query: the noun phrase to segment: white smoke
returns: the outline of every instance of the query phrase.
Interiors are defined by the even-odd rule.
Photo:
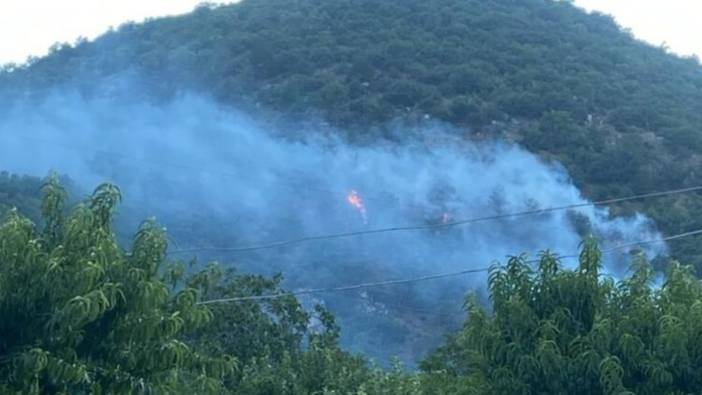
[[[97,98],[87,99],[76,93],[58,92],[40,100],[8,103],[0,115],[0,169],[41,176],[53,169],[69,176],[87,189],[106,179],[120,184],[125,197],[123,222],[134,225],[145,216],[156,215],[169,229],[179,248],[245,246],[303,237],[399,226],[420,225],[587,202],[559,165],[547,163],[515,145],[498,142],[468,142],[448,127],[436,125],[394,130],[395,136],[401,135],[401,143],[369,138],[365,144],[349,144],[335,133],[279,127],[267,129],[262,122],[197,96],[183,96],[163,104]],[[550,250],[565,255],[576,253],[584,234],[591,232],[601,237],[604,249],[623,243],[660,237],[651,222],[641,215],[625,218],[611,218],[606,208],[584,208],[428,230],[382,233],[323,241],[313,241],[277,248],[236,254],[221,252],[200,253],[200,258],[232,262],[245,270],[266,273],[282,272],[287,277],[287,286],[315,288],[439,273],[486,266],[509,255]],[[485,289],[485,274],[347,295],[322,296],[340,317],[347,345],[377,355],[401,354],[407,361],[428,349],[454,322],[435,322],[439,327],[429,333],[412,332],[419,323],[407,322],[411,314],[393,304],[422,310],[455,311],[466,291]],[[621,273],[626,267],[623,255],[607,257],[610,272]],[[355,190],[364,203],[364,216],[347,201],[350,192]],[[644,250],[650,255],[665,253],[665,245],[647,245]],[[382,310],[382,320],[372,315]]]

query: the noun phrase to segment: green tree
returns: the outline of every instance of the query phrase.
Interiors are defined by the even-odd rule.
[[[100,185],[89,199],[66,214],[66,193],[55,176],[50,176],[43,187],[42,230],[13,209],[0,228],[0,393],[35,394],[46,393],[79,394],[127,393],[134,394],[224,393],[239,394],[312,394],[357,393],[413,394],[418,390],[418,381],[399,369],[389,373],[369,366],[365,359],[343,351],[338,344],[340,330],[332,314],[318,306],[310,313],[296,298],[280,289],[281,275],[270,279],[259,276],[239,274],[213,263],[201,270],[166,260],[166,232],[151,219],[142,223],[127,252],[119,247],[111,228],[116,208],[121,198],[119,188],[110,184]],[[282,294],[269,299],[208,303],[213,300],[265,295]]]
[[[660,287],[653,287],[655,273],[650,264],[642,258],[637,258],[632,266],[632,275],[617,283],[601,275],[601,253],[594,242],[588,240],[581,251],[579,266],[573,270],[563,269],[557,257],[545,251],[534,269],[523,257],[514,257],[504,266],[494,266],[489,277],[489,287],[493,313],[488,313],[470,297],[466,304],[469,315],[464,328],[422,364],[427,377],[424,383],[442,386],[458,393],[501,394],[535,394],[558,393],[587,394],[696,394],[702,384],[702,325],[699,317],[702,312],[702,286],[690,269],[675,262],[670,263],[666,280]]]
[[[35,393],[218,393],[224,377],[232,373],[235,367],[234,359],[200,354],[182,341],[182,335],[209,322],[213,316],[206,307],[197,305],[194,290],[187,287],[171,294],[162,277],[166,240],[163,230],[151,221],[146,221],[136,235],[130,252],[121,251],[110,228],[115,208],[120,199],[119,189],[109,184],[99,186],[91,198],[64,217],[65,193],[55,177],[50,177],[44,187],[43,213],[45,224],[43,232],[38,232],[30,221],[13,212],[0,228],[0,335],[0,374],[3,392]]]

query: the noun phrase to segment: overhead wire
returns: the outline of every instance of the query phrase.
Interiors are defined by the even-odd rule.
[[[292,239],[239,247],[202,247],[171,250],[171,254],[209,251],[240,252],[277,248],[312,241],[327,240],[383,233],[444,228],[495,220],[513,218],[579,208],[612,204],[621,202],[674,195],[693,192],[702,191],[702,185],[689,187],[627,196],[590,202],[572,204],[518,212],[471,218],[441,223],[392,227],[314,236],[306,236]],[[202,304],[216,303],[226,301],[260,300],[281,297],[289,295],[300,295],[329,292],[345,291],[391,285],[430,281],[449,277],[453,277],[488,271],[488,268],[471,269],[455,272],[431,275],[407,279],[363,283],[348,286],[302,290],[290,293],[264,295],[199,302]],[[697,230],[659,239],[634,242],[618,246],[612,249],[603,251],[604,254],[630,246],[668,241],[700,234],[702,230]],[[180,164],[151,161],[152,164],[174,167],[229,177],[236,177],[237,175],[220,171],[214,172]],[[132,160],[144,161],[145,159],[119,153],[102,150],[93,151]],[[68,149],[81,149],[57,141],[51,142],[53,146],[61,146]],[[29,136],[12,136],[32,141],[49,142]],[[578,255],[560,256],[561,259],[577,257]]]
[[[329,240],[359,236],[395,232],[445,228],[488,221],[520,217],[593,206],[606,205],[628,201],[667,196],[693,192],[702,191],[702,186],[691,187],[641,194],[589,202],[522,211],[518,212],[478,217],[442,223],[402,226],[339,233],[314,236],[307,236],[286,240],[235,247],[199,247],[171,250],[169,254],[179,254],[203,252],[246,252],[278,248],[313,241]]]
[[[389,311],[402,311],[412,313],[417,313],[421,315],[449,318],[456,318],[463,315],[464,311],[460,309],[448,311],[440,311],[417,308],[404,304],[398,304],[375,300],[369,297],[363,297],[359,295],[349,294],[345,297],[349,297],[361,302],[365,303],[365,307],[376,309],[378,310],[369,310],[364,313],[370,314],[377,313],[381,314],[386,313]]]
[[[525,211],[487,216],[430,224],[391,227],[315,236],[305,236],[293,239],[271,242],[239,247],[198,247],[178,249],[167,251],[171,254],[191,253],[208,251],[235,252],[243,252],[275,248],[312,241],[327,240],[382,233],[443,228],[451,227],[487,221],[512,218],[586,207],[612,204],[621,202],[674,195],[693,192],[702,191],[702,185],[690,187],[647,193],[590,202],[572,204]],[[137,157],[115,152],[97,149],[94,153],[100,153],[137,161],[147,162],[157,165],[192,170],[207,174],[212,174],[227,177],[239,177],[237,174],[219,171],[210,171],[187,165],[167,162],[150,161]],[[18,139],[37,142],[50,143],[54,147],[58,146],[83,152],[85,148],[70,145],[60,141],[52,141],[40,139],[32,136],[9,136]],[[324,188],[317,191],[330,192]],[[309,185],[304,188],[309,189]]]
[[[310,289],[303,289],[291,292],[216,299],[201,301],[196,304],[203,305],[250,301],[259,301],[294,296],[300,296],[313,294],[341,292],[379,287],[417,283],[467,275],[489,271],[491,267],[481,267],[452,272],[402,279],[371,282],[342,286]],[[662,238],[643,240],[635,242],[622,244],[603,250],[601,254],[609,254],[622,249],[633,246],[665,242],[702,234],[702,229],[686,232]],[[578,258],[579,254],[557,256],[560,259]],[[526,260],[526,263],[538,263],[539,259]]]

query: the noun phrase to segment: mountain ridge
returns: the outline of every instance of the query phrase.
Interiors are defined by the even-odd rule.
[[[142,24],[129,23],[92,41],[55,47],[49,56],[0,71],[0,84],[5,97],[32,94],[70,84],[87,94],[104,94],[103,88],[127,73],[137,75],[142,89],[132,93],[162,100],[184,91],[204,92],[226,104],[256,111],[259,107],[299,117],[317,117],[363,136],[371,125],[381,125],[393,119],[437,119],[468,130],[468,135],[508,138],[545,157],[563,163],[578,186],[592,199],[701,184],[702,178],[695,169],[701,163],[702,135],[696,128],[702,123],[702,67],[695,58],[681,58],[639,41],[604,14],[587,13],[566,1],[532,0],[518,2],[506,0],[472,1],[447,0],[390,2],[375,0],[316,1],[306,0],[249,0],[226,6],[203,5],[188,15],[150,20]],[[652,217],[665,232],[686,231],[693,227],[702,199],[696,196],[614,207],[613,212],[627,214],[639,209]],[[702,265],[702,250],[691,241],[673,245],[673,256]]]

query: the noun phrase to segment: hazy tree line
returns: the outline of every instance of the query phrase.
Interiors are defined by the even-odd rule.
[[[38,220],[40,216],[40,202],[41,198],[40,193],[41,181],[38,177],[20,176],[3,171],[0,171],[0,215],[7,213],[10,209],[16,208],[25,215],[34,220]]]

